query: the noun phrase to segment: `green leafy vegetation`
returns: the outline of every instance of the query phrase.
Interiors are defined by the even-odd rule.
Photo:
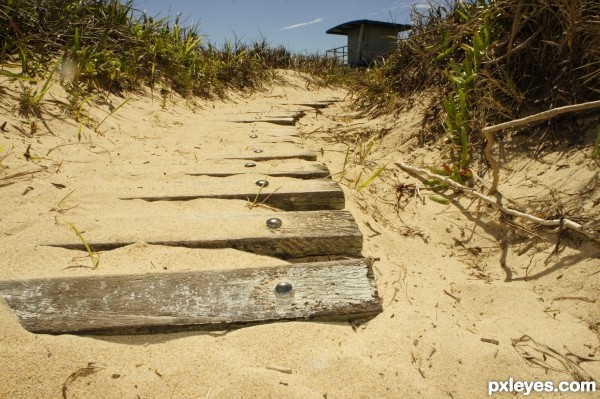
[[[445,174],[458,181],[468,178],[474,155],[479,155],[483,141],[481,128],[554,108],[598,99],[600,83],[600,24],[600,5],[597,1],[539,0],[520,2],[504,0],[473,0],[432,3],[428,10],[413,9],[413,28],[408,37],[400,42],[395,52],[382,65],[369,68],[362,79],[352,86],[357,105],[374,113],[395,113],[410,108],[424,92],[431,99],[424,120],[421,141],[433,141],[443,137],[448,147],[448,158],[440,162],[445,164]],[[568,117],[554,119],[553,124],[542,127],[549,130],[545,138],[565,138],[570,140],[582,137],[589,126],[573,127]],[[538,126],[528,127],[535,130]]]
[[[50,88],[58,79],[69,95],[63,107],[80,124],[97,130],[104,121],[97,122],[87,115],[85,108],[100,93],[115,93],[127,98],[122,92],[148,86],[158,96],[164,109],[172,92],[184,96],[225,97],[230,90],[255,91],[277,80],[277,69],[291,69],[303,72],[317,85],[346,85],[358,106],[372,114],[401,112],[413,106],[420,97],[430,101],[423,122],[421,144],[443,138],[447,146],[446,157],[438,162],[444,174],[459,182],[470,179],[472,162],[480,158],[483,127],[554,108],[598,99],[600,83],[600,3],[593,0],[535,0],[528,2],[501,0],[479,0],[434,2],[429,9],[415,8],[412,13],[413,28],[386,60],[363,69],[345,68],[333,59],[317,55],[296,55],[279,46],[271,46],[265,38],[248,44],[235,40],[218,47],[208,42],[198,28],[177,17],[154,18],[138,10],[134,0],[0,0],[0,75],[21,82],[20,110],[23,114],[36,113]],[[353,147],[346,155],[344,172],[352,154],[356,163],[363,163],[376,141],[356,141],[350,138],[344,143]],[[579,136],[586,127],[564,129],[568,117],[560,117],[547,127],[549,136]]]
[[[373,174],[357,187],[357,191],[361,191],[366,188],[373,183],[373,182],[380,174],[380,173],[384,171],[387,166],[388,165],[384,165],[375,170]]]
[[[217,47],[205,41],[197,26],[186,24],[180,17],[156,19],[138,10],[132,0],[3,0],[0,15],[0,65],[20,65],[20,73],[3,70],[1,75],[32,81],[48,73],[44,69],[55,60],[60,60],[60,80],[69,93],[80,92],[82,87],[89,91],[101,89],[116,92],[135,89],[147,84],[153,91],[156,85],[167,91],[172,90],[184,96],[196,95],[205,97],[224,96],[227,90],[256,90],[274,79],[276,68],[293,68],[307,72],[318,72],[320,81],[332,84],[340,80],[339,66],[336,62],[316,56],[295,56],[282,47],[272,47],[265,39],[249,44],[234,41]],[[26,110],[36,106],[45,91],[26,88],[22,100]],[[72,101],[73,109],[79,110],[78,101]]]
[[[86,250],[91,263],[94,270],[98,268],[100,260],[99,253],[93,251],[85,239],[82,234],[75,226],[75,225],[69,222],[65,221],[66,224],[71,228]],[[65,197],[63,200],[67,198]]]
[[[56,62],[48,74],[41,88],[35,87],[35,81],[33,86],[28,86],[22,85],[22,91],[20,97],[20,112],[24,115],[28,115],[31,113],[39,114],[41,101],[52,86],[52,80],[58,67],[58,62]]]

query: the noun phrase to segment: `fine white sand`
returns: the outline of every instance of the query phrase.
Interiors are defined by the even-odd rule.
[[[313,149],[342,183],[348,205],[365,237],[363,255],[375,258],[375,275],[385,311],[357,328],[345,323],[289,322],[268,324],[220,332],[196,332],[112,337],[34,335],[23,330],[10,308],[0,301],[0,398],[414,398],[486,398],[489,380],[572,381],[575,377],[560,363],[535,351],[532,343],[522,346],[549,368],[533,367],[512,344],[525,335],[567,357],[596,379],[600,378],[600,362],[581,362],[582,358],[600,361],[600,265],[598,245],[576,237],[564,237],[559,255],[552,255],[557,235],[539,232],[515,219],[503,224],[495,210],[449,191],[450,204],[435,203],[423,183],[392,165],[398,158],[417,166],[437,166],[442,148],[417,146],[423,106],[395,117],[369,118],[352,114],[347,102],[336,103],[319,114],[309,109],[295,128],[271,125],[258,119],[251,125],[231,121],[288,114],[300,108],[291,104],[346,97],[343,90],[315,88],[295,74],[284,73],[285,82],[252,96],[232,95],[228,101],[189,102],[173,96],[165,109],[147,93],[131,94],[132,100],[101,126],[98,133],[85,127],[78,142],[78,123],[46,101],[41,120],[17,116],[17,85],[2,99],[0,123],[8,122],[0,140],[7,154],[0,166],[0,279],[240,268],[286,264],[281,260],[230,250],[206,250],[153,246],[142,242],[100,254],[99,268],[93,271],[87,253],[43,246],[45,242],[74,236],[65,221],[72,223],[88,237],[98,225],[118,235],[128,231],[158,228],[151,219],[135,218],[135,224],[118,223],[119,215],[154,214],[160,221],[181,210],[193,210],[204,215],[240,214],[250,213],[245,200],[201,200],[157,204],[136,200],[124,202],[117,199],[140,187],[160,190],[169,185],[192,189],[199,184],[227,185],[231,178],[192,177],[186,174],[204,170],[227,170],[231,161],[220,160],[225,156],[242,156],[257,147],[280,152]],[[598,168],[586,151],[555,148],[532,160],[519,151],[519,141],[505,143],[501,192],[541,213],[559,202],[594,219],[598,212]],[[349,144],[360,138],[365,142],[382,132],[386,133],[367,156],[352,156],[345,166],[346,145],[337,143],[344,133]],[[353,189],[386,162],[389,168],[364,191]],[[109,111],[107,104],[94,104],[89,113],[101,120]],[[501,262],[503,244],[513,281],[508,283]],[[414,197],[414,184],[419,185],[426,204]],[[11,175],[43,168],[42,172],[6,179]],[[594,394],[562,394],[570,398],[592,398]],[[65,98],[58,86],[51,89],[55,98]],[[544,392],[530,397],[563,397]],[[110,96],[113,106],[124,99]],[[260,141],[247,138],[256,131]],[[23,155],[29,147],[30,162]],[[252,209],[269,214],[271,209]],[[509,394],[496,397],[524,397]]]

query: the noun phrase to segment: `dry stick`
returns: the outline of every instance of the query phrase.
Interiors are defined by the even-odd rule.
[[[492,344],[497,345],[499,345],[500,342],[499,341],[495,339],[485,338],[480,338],[480,341],[483,342]]]
[[[394,163],[401,168],[411,173],[418,175],[422,174],[445,183],[454,188],[462,191],[476,197],[481,200],[487,203],[495,206],[504,213],[509,215],[525,219],[543,226],[554,227],[560,227],[562,222],[562,228],[573,230],[583,235],[596,242],[600,242],[600,235],[584,230],[582,225],[566,218],[563,219],[547,220],[506,207],[503,203],[502,195],[498,195],[497,199],[487,196],[473,189],[460,184],[446,176],[435,174],[427,170],[411,166],[401,161],[398,161]]]
[[[493,135],[490,131],[485,131],[484,127],[483,132],[486,139],[486,146],[484,152],[487,159],[492,169],[492,183],[488,191],[488,194],[494,194],[497,190],[499,182],[499,176],[500,170],[499,165],[493,154],[493,148],[494,142]]]
[[[587,297],[568,296],[561,296],[553,299],[553,301],[566,300],[578,300],[587,302],[592,303],[596,303],[596,299],[586,298]]]
[[[11,175],[0,177],[0,180],[6,180],[20,177],[25,176],[31,174],[42,172],[48,169],[46,168],[48,167],[43,167],[38,169],[29,171],[19,172]]]
[[[483,133],[488,132],[492,133],[501,130],[529,124],[538,121],[545,120],[564,113],[581,111],[596,108],[600,108],[600,100],[556,108],[519,119],[483,128]]]
[[[492,194],[496,192],[499,181],[499,165],[492,153],[493,144],[494,144],[492,133],[502,130],[517,127],[552,118],[552,117],[566,113],[588,110],[596,108],[600,108],[600,100],[578,104],[560,107],[529,116],[519,119],[483,128],[482,132],[486,138],[487,142],[485,150],[486,158],[492,167],[493,171],[493,179],[491,187],[487,194]]]

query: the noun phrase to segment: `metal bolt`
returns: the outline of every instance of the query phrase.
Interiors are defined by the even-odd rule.
[[[266,223],[267,227],[271,228],[272,229],[278,229],[282,226],[282,222],[281,219],[275,218],[269,218]]]
[[[291,283],[282,281],[278,283],[275,287],[275,292],[277,295],[281,295],[281,296],[290,294],[293,290],[293,287]]]
[[[267,187],[269,184],[269,182],[265,180],[257,180],[255,184],[260,187]]]
[[[252,162],[244,164],[244,167],[249,168],[256,167],[256,163],[253,163]]]
[[[258,135],[254,134],[253,134],[249,136],[251,137],[250,138],[254,139],[258,138]]]
[[[254,149],[254,153],[263,153],[263,150],[261,149]]]

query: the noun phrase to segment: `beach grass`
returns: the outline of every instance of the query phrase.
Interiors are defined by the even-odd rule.
[[[270,45],[265,38],[246,44],[236,39],[219,46],[211,45],[196,25],[190,25],[179,16],[155,18],[141,11],[133,0],[75,1],[51,0],[3,0],[4,6],[0,12],[0,62],[2,75],[24,80],[37,80],[50,74],[49,65],[59,62],[60,81],[69,92],[102,90],[117,92],[136,89],[144,85],[174,91],[184,96],[224,97],[228,90],[257,90],[275,79],[277,68],[294,68],[319,76],[319,81],[330,83],[339,81],[342,73],[330,71],[339,66],[334,61],[311,55],[294,55],[283,47]],[[24,85],[23,96],[24,110],[34,109],[44,93]]]
[[[302,72],[316,85],[341,85],[348,88],[357,108],[368,110],[370,115],[399,113],[410,108],[425,94],[427,105],[420,142],[442,140],[447,144],[448,159],[441,163],[449,166],[450,175],[459,180],[471,175],[470,167],[486,141],[480,131],[484,127],[552,108],[598,99],[600,83],[600,24],[600,4],[593,0],[536,0],[525,3],[506,0],[482,0],[435,2],[429,8],[415,7],[412,12],[412,29],[388,58],[363,69],[349,68],[319,54],[294,54],[283,47],[270,45],[265,37],[248,44],[236,39],[217,46],[207,41],[197,25],[191,25],[181,16],[158,18],[143,13],[133,0],[78,0],[3,0],[4,6],[0,11],[0,75],[21,82],[20,109],[22,114],[39,113],[41,103],[50,87],[58,81],[69,94],[66,110],[79,122],[98,128],[98,123],[87,117],[83,108],[96,92],[115,93],[126,99],[124,92],[148,87],[159,96],[163,108],[167,107],[167,93],[175,92],[185,97],[224,98],[231,91],[255,91],[277,82],[277,69],[290,69]],[[568,130],[560,120],[548,127],[551,135],[564,136]]]
[[[356,106],[370,111],[372,115],[398,113],[409,109],[421,101],[427,102],[420,142],[442,140],[448,146],[446,163],[453,178],[459,179],[470,174],[469,168],[481,153],[485,140],[481,130],[485,127],[558,107],[598,100],[600,93],[600,50],[600,3],[593,0],[567,1],[536,0],[523,3],[506,0],[473,0],[467,1],[430,2],[430,7],[413,8],[412,29],[407,38],[401,40],[392,55],[379,65],[369,68],[351,87]],[[586,135],[585,130],[596,127],[584,124],[574,125],[569,115],[548,123],[529,126],[530,133],[544,131],[547,140],[556,139],[576,140]]]

